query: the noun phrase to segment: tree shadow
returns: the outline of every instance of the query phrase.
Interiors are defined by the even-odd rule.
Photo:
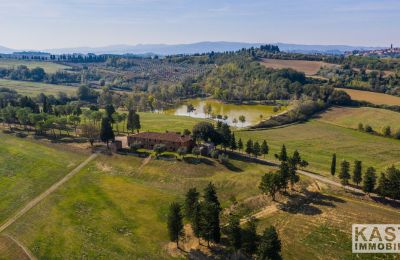
[[[198,165],[203,164],[211,166],[215,166],[215,162],[207,158],[200,158],[190,157],[187,157],[183,158],[183,161],[189,164]]]
[[[236,166],[230,162],[225,162],[223,165],[229,170],[235,172],[242,172],[244,171],[240,168]]]
[[[235,152],[227,151],[226,154],[228,154],[230,159],[231,159],[243,162],[251,163],[255,163],[264,165],[269,166],[277,166],[277,164],[263,160],[262,160],[259,158],[249,157],[248,155],[242,154]]]
[[[322,210],[318,206],[332,207],[330,208],[336,207],[335,203],[345,203],[345,201],[339,198],[328,195],[325,195],[318,192],[313,192],[305,190],[303,193],[296,194],[292,194],[288,195],[288,201],[285,203],[278,206],[281,210],[293,214],[314,215],[318,215],[322,213]]]

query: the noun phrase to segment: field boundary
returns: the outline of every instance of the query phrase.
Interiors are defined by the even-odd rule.
[[[84,167],[91,161],[97,157],[98,155],[99,154],[95,153],[90,156],[87,159],[66,175],[60,180],[54,184],[40,195],[33,199],[28,203],[14,215],[11,217],[5,222],[0,226],[0,233],[2,232],[16,221],[26,213],[40,202],[66,182],[70,179]]]
[[[31,253],[29,249],[28,249],[21,243],[16,239],[10,235],[9,234],[5,234],[3,235],[11,240],[22,249],[28,258],[32,260],[36,260],[37,258]]]

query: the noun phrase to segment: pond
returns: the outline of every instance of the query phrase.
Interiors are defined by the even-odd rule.
[[[271,116],[283,112],[287,108],[284,106],[279,107],[271,105],[254,104],[228,104],[212,99],[191,99],[176,108],[164,111],[164,113],[171,115],[188,116],[198,118],[209,118],[217,120],[222,118],[222,120],[232,126],[239,127],[246,127],[257,124],[262,120],[266,120]],[[192,104],[195,110],[189,114],[187,110],[188,104]],[[244,116],[245,121],[240,121],[241,116]]]

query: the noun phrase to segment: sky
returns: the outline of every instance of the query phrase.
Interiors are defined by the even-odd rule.
[[[0,45],[16,49],[33,49],[40,50],[56,48],[89,46],[96,47],[118,44],[139,44],[160,43],[171,44],[207,41],[227,41],[261,43],[273,43],[277,42],[307,44],[341,44],[363,46],[387,46],[392,43],[400,47],[400,0],[196,0],[28,0],[0,0]]]

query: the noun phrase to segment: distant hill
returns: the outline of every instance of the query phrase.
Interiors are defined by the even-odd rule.
[[[264,43],[225,42],[221,41],[219,42],[202,42],[186,44],[177,44],[173,45],[165,44],[149,44],[127,45],[113,45],[101,47],[87,47],[65,48],[40,50],[54,54],[86,53],[105,54],[152,54],[165,55],[202,53],[214,51],[214,52],[235,51],[243,48],[258,47]],[[368,47],[358,46],[336,45],[307,45],[299,44],[277,43],[271,43],[275,45],[278,45],[281,50],[287,52],[293,52],[309,54],[313,53],[332,54],[342,54],[347,51],[360,50],[370,50],[383,49],[380,47]],[[10,53],[18,51],[0,46],[0,53]]]

